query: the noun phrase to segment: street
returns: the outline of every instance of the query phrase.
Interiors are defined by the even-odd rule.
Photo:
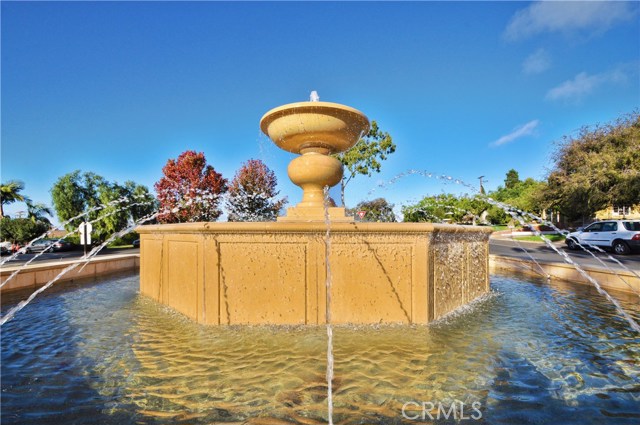
[[[564,259],[552,249],[545,244],[541,243],[518,241],[517,242],[506,238],[492,238],[490,241],[490,254],[518,258],[528,261],[532,261],[527,252],[538,261],[565,263]],[[617,255],[610,252],[601,253],[594,250],[587,252],[580,250],[570,251],[563,242],[554,244],[558,249],[567,253],[573,261],[580,265],[599,267],[605,267],[594,256],[603,261],[608,267],[613,268],[624,269],[619,265],[607,257],[610,256],[616,259],[625,266],[631,270],[640,271],[640,254],[636,253],[629,255]]]

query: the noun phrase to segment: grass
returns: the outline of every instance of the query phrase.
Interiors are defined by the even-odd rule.
[[[495,231],[498,231],[507,230],[510,228],[506,225],[492,225],[492,229]]]
[[[128,248],[133,248],[133,246],[132,244],[124,245],[111,245],[111,244],[106,247],[111,248],[115,248],[119,249]]]
[[[523,241],[543,242],[543,241],[540,237],[536,236],[521,236],[513,238],[520,241]],[[564,235],[558,235],[552,234],[550,235],[545,235],[546,238],[553,242],[562,241],[566,240]]]

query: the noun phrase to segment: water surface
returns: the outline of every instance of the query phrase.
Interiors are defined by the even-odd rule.
[[[299,424],[326,423],[326,332],[324,327],[303,328],[239,327],[202,327],[138,294],[138,275],[111,278],[99,283],[63,286],[41,296],[2,327],[1,359],[2,395],[1,419],[3,424],[210,424],[214,423]],[[428,327],[385,326],[373,327],[337,327],[334,332],[335,373],[334,388],[334,422],[345,424],[429,423],[430,414],[436,423],[505,424],[640,424],[640,338],[601,295],[582,286],[543,283],[536,280],[496,275],[492,277],[492,293],[460,314]],[[621,297],[621,304],[636,320],[640,320],[638,297]],[[18,302],[5,296],[3,313]],[[465,416],[458,423],[453,418],[452,405]]]

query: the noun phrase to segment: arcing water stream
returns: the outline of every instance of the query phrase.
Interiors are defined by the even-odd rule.
[[[32,240],[15,253],[0,261],[0,266],[15,259],[19,254],[24,253],[37,241],[42,239],[49,235],[54,230],[64,229],[66,225],[74,221],[87,216],[91,213],[112,206],[131,200],[129,197],[122,197],[101,205],[93,207],[65,221]],[[139,196],[133,195],[134,198]]]
[[[603,289],[599,283],[574,261],[569,256],[566,252],[560,250],[547,238],[540,231],[534,230],[534,233],[550,248],[554,251],[567,263],[571,265],[586,279],[595,287],[597,291],[607,299],[610,303],[614,305],[618,312],[629,324],[636,332],[640,333],[640,326],[620,305],[608,292]],[[395,184],[399,180],[410,175],[418,175],[429,178],[434,178],[444,180],[446,184],[449,182],[461,185],[472,190],[474,193],[479,192],[475,187],[460,180],[444,174],[439,175],[426,171],[411,169],[406,172],[397,175],[387,182],[378,184],[378,188],[385,188],[389,185]],[[485,201],[502,209],[506,212],[511,215],[523,226],[527,224],[523,218],[527,213],[511,206],[495,200],[485,195],[480,194]],[[368,191],[368,195],[371,195],[376,189]]]
[[[99,252],[110,243],[116,239],[121,237],[135,230],[138,226],[154,219],[160,215],[166,213],[174,213],[185,207],[190,205],[195,202],[206,202],[210,199],[209,195],[205,197],[199,197],[191,198],[183,204],[171,209],[158,211],[141,218],[131,225],[124,229],[115,233],[102,243],[94,248],[77,262],[71,264],[62,271],[43,286],[32,293],[27,299],[20,302],[0,318],[0,327],[8,321],[12,319],[16,314],[25,307],[42,292],[45,291],[66,274],[80,266],[82,263],[82,268],[96,257]],[[26,266],[22,265],[16,273],[22,270]],[[103,208],[109,204],[101,206]]]
[[[10,281],[16,276],[27,266],[44,254],[53,249],[53,243],[40,252],[36,254],[19,268],[14,271],[11,275],[0,284],[0,288],[1,288]],[[130,208],[131,206],[144,205],[148,205],[148,202],[141,203],[137,203],[131,204],[126,207],[112,212],[99,217],[89,222],[91,224],[98,222],[109,216],[116,214],[122,211],[122,210]],[[69,232],[57,240],[58,241],[62,240],[69,236],[73,235],[79,232],[79,230],[75,230],[70,232]],[[36,241],[42,238],[44,236],[41,236],[29,242],[22,250],[25,250],[29,247]]]

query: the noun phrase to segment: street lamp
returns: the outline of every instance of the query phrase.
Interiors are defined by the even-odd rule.
[[[483,178],[485,177],[484,175],[479,177],[478,177],[480,184],[480,194],[485,194],[485,191],[483,185]]]

